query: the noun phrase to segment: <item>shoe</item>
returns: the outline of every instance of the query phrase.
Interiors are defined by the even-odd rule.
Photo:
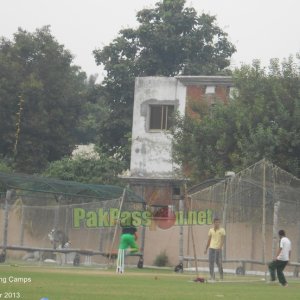
[[[132,248],[128,251],[130,251],[130,254],[134,254],[138,252],[140,250],[137,248]]]
[[[205,278],[201,277],[197,277],[194,281],[194,282],[198,282],[203,283],[205,282]]]
[[[282,287],[288,287],[288,284],[286,282],[285,284],[281,284]]]

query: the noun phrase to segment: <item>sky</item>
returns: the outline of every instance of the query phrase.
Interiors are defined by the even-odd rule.
[[[98,74],[100,82],[105,74],[102,67],[96,65],[92,51],[107,45],[117,36],[119,31],[124,28],[135,28],[139,25],[136,19],[136,13],[144,8],[154,8],[158,0],[0,0],[1,5],[0,30],[0,36],[11,40],[18,27],[31,32],[45,25],[50,25],[52,34],[60,44],[64,45],[74,56],[74,64],[78,65],[89,75]],[[260,59],[263,65],[267,66],[271,58],[283,59],[300,52],[300,20],[299,16],[300,6],[300,0],[186,0],[186,6],[195,8],[198,14],[205,13],[216,16],[218,26],[228,33],[228,39],[236,46],[237,52],[232,56],[231,67],[238,67],[242,64],[251,64],[254,59]]]

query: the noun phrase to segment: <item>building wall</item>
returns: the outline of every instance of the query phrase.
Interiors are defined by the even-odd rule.
[[[130,174],[131,177],[148,178],[166,178],[170,179],[178,177],[178,171],[180,168],[172,161],[172,146],[171,135],[166,131],[154,131],[149,129],[150,112],[150,105],[174,105],[176,111],[182,115],[187,114],[197,116],[196,105],[204,105],[209,106],[217,101],[227,102],[232,82],[231,77],[221,76],[179,76],[177,77],[137,77],[135,83],[134,109],[133,116],[132,139]]]
[[[133,116],[132,141],[131,160],[130,172],[132,177],[149,178],[173,178],[178,166],[172,161],[171,136],[167,131],[149,131],[149,122],[150,112],[149,105],[159,104],[164,105],[174,105],[179,112],[183,114],[185,110],[186,87],[175,78],[163,77],[141,77],[136,79],[135,84],[134,111]]]

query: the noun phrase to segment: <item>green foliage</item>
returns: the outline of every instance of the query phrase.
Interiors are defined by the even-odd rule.
[[[101,139],[100,141],[101,131],[103,128],[103,120],[107,120],[109,115],[108,108],[105,104],[102,93],[102,89],[100,85],[96,84],[97,77],[91,75],[87,82],[83,97],[86,101],[82,104],[81,109],[81,115],[77,127],[75,128],[76,132],[76,137],[79,144],[85,144],[96,143],[101,146]]]
[[[0,172],[10,172],[12,171],[10,166],[9,165],[6,161],[0,159]]]
[[[187,117],[183,118],[177,118],[177,127],[174,131],[174,146],[176,160],[184,164],[192,173],[192,177],[197,180],[218,176],[224,176],[224,172],[230,170],[238,171],[264,158],[268,159],[280,167],[299,177],[300,173],[300,79],[299,66],[291,57],[280,64],[277,59],[272,61],[268,70],[261,67],[258,61],[254,62],[252,66],[244,66],[234,72],[234,79],[236,92],[232,100],[226,105],[220,103],[214,107],[210,108],[209,112],[201,118],[201,121]]]
[[[159,267],[163,267],[168,265],[168,257],[165,251],[162,252],[156,256],[155,260],[154,261],[154,265]]]
[[[143,9],[137,13],[138,29],[131,28],[120,30],[119,35],[109,45],[94,51],[94,55],[98,65],[103,65],[107,73],[103,83],[103,94],[109,108],[109,114],[102,119],[100,137],[101,144],[106,150],[114,152],[118,151],[120,147],[124,148],[128,143],[126,136],[131,132],[135,77],[142,76],[172,76],[180,74],[189,75],[207,75],[221,73],[230,63],[230,57],[235,52],[235,48],[227,39],[227,34],[220,29],[215,23],[215,17],[204,14],[198,16],[194,8],[185,8],[185,0],[166,0],[156,3],[155,9]],[[128,152],[126,158],[130,159]]]
[[[121,186],[122,182],[117,176],[124,170],[124,162],[114,158],[101,153],[98,158],[91,158],[83,156],[76,156],[73,158],[66,157],[58,161],[52,162],[45,171],[43,175],[54,178],[85,183],[98,184],[108,184],[113,185],[117,184]]]
[[[5,157],[14,158],[14,170],[30,173],[38,172],[44,168],[49,161],[54,161],[70,153],[75,143],[75,128],[79,119],[82,100],[81,92],[84,88],[86,76],[78,67],[72,65],[73,58],[70,52],[57,42],[51,34],[48,25],[31,33],[21,29],[16,32],[12,41],[2,38],[0,42],[0,108],[0,153]]]

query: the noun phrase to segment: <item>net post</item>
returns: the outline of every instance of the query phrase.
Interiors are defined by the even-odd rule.
[[[262,261],[265,267],[266,267],[266,162],[264,158],[263,160],[263,165],[262,184]],[[265,268],[265,279],[267,276],[267,268]]]
[[[5,200],[4,220],[3,227],[3,241],[2,254],[4,257],[5,259],[6,255],[7,246],[8,236],[8,231],[9,213],[9,204],[11,201],[15,192],[14,190],[7,190]]]
[[[122,208],[124,200],[126,196],[126,192],[127,186],[125,189],[124,187],[123,193],[121,199],[118,215],[118,218],[115,227],[113,238],[111,245],[109,254],[108,259],[108,265],[110,265],[111,261],[111,259],[113,248],[115,242],[117,230],[119,226],[119,222]]]
[[[184,242],[183,231],[183,224],[180,224],[179,239],[179,263],[182,263],[183,265],[184,253],[184,249],[183,251],[184,245],[183,247]],[[179,201],[179,212],[184,210],[184,201],[181,196],[180,200]]]
[[[189,226],[190,231],[191,235],[192,243],[194,258],[195,262],[196,276],[199,277],[198,264],[196,250],[195,244],[194,235],[192,224],[187,225]],[[184,187],[184,195],[186,203],[186,205],[188,209],[188,211],[191,211],[192,206],[191,201],[189,201],[187,193],[187,186],[185,182]]]

